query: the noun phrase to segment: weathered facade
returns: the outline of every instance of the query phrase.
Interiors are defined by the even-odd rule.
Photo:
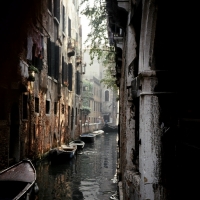
[[[79,121],[80,117],[81,99],[81,95],[82,53],[82,39],[80,19],[78,13],[78,1],[54,0],[44,1],[34,0],[28,3],[19,0],[15,2],[11,1],[7,3],[6,8],[1,14],[0,22],[1,28],[1,37],[5,39],[0,44],[1,53],[0,66],[1,66],[0,83],[0,170],[25,157],[33,159],[37,159],[43,156],[52,147],[68,142],[72,139],[77,138],[80,134],[81,129]]]
[[[199,141],[200,119],[200,111],[198,89],[199,84],[198,79],[199,73],[197,52],[193,46],[199,42],[198,36],[199,32],[196,26],[199,16],[197,9],[197,5],[183,1],[178,1],[174,2],[150,0],[145,1],[139,0],[120,1],[114,0],[106,0],[106,7],[108,15],[108,22],[110,43],[115,46],[116,52],[116,82],[119,87],[120,99],[119,134],[119,167],[118,171],[119,177],[120,199],[130,200],[143,200],[194,199],[198,198],[198,184],[195,184],[195,179],[199,178],[200,174],[198,170],[199,166],[198,161],[200,145]]]

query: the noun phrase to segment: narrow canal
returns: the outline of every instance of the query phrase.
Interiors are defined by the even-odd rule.
[[[39,187],[39,193],[37,199],[42,200],[83,200],[81,199],[90,200],[103,200],[116,199],[112,195],[116,193],[117,189],[116,169],[117,167],[117,133],[104,133],[100,136],[96,137],[94,143],[86,143],[86,144],[82,152],[78,153],[74,158],[65,164],[53,165],[52,166],[50,162],[46,161],[41,162],[36,165],[37,177],[37,183]]]

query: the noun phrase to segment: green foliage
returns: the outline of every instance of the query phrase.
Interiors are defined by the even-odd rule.
[[[81,4],[81,14],[85,15],[88,18],[89,22],[89,26],[91,27],[91,31],[87,36],[87,40],[86,38],[85,44],[90,44],[86,47],[90,50],[89,55],[90,53],[91,64],[92,64],[95,57],[98,61],[102,62],[102,63],[104,67],[104,77],[101,81],[106,87],[112,89],[113,89],[115,93],[117,91],[116,80],[113,74],[115,70],[115,47],[109,45],[109,42],[107,30],[107,15],[105,7],[105,3],[103,4],[101,0],[82,0],[80,6]]]
[[[89,22],[89,26],[91,27],[91,31],[87,36],[87,40],[86,38],[85,44],[90,44],[87,46],[90,50],[90,56],[92,61],[96,56],[98,60],[104,55],[102,54],[104,54],[102,50],[107,51],[113,51],[113,47],[110,47],[108,40],[107,29],[107,17],[105,8],[105,4],[101,4],[101,0],[92,0],[94,1],[86,0],[82,0],[81,3],[81,14],[85,15],[88,18]]]
[[[86,106],[82,106],[82,111],[83,115],[86,115],[90,114],[91,110],[91,108]]]
[[[38,69],[32,65],[31,64],[28,68],[28,71],[35,71],[33,72],[38,73]]]

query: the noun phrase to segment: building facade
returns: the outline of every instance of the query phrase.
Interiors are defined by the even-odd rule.
[[[0,75],[0,102],[1,106],[0,129],[0,169],[7,167],[16,162],[26,157],[33,159],[39,159],[53,147],[66,143],[80,135],[80,118],[81,98],[82,52],[82,29],[78,12],[78,1],[55,0],[41,1],[33,0],[29,5],[21,1],[11,2],[6,3],[7,10],[1,14],[0,23],[3,28],[1,36],[4,37],[6,42],[2,41],[1,49],[2,55],[0,62],[2,72]],[[19,14],[16,18],[15,13],[21,13]]]
[[[108,15],[108,34],[111,45],[114,45],[116,50],[116,82],[119,88],[119,160],[118,177],[119,179],[120,199],[130,200],[141,200],[194,199],[198,198],[198,184],[193,184],[196,178],[200,176],[198,171],[199,165],[196,158],[199,157],[199,149],[200,147],[198,130],[200,130],[199,115],[198,78],[199,74],[197,53],[194,47],[199,41],[196,24],[199,16],[196,3],[192,4],[181,1],[177,1],[171,4],[167,1],[161,1],[149,0],[145,1],[135,0],[124,1],[112,0],[106,0],[106,7]]]

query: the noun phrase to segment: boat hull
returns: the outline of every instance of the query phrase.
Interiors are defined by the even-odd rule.
[[[36,171],[33,165],[30,160],[27,159],[22,161],[0,172],[0,186],[1,190],[0,195],[0,199],[13,199],[11,200],[26,199],[28,195],[29,199],[34,198],[36,191],[34,190],[36,178]],[[9,190],[7,189],[10,188]]]
[[[53,148],[55,149],[51,149],[49,152],[49,158],[52,163],[61,163],[66,162],[72,159],[74,156],[77,148],[73,148],[67,149],[66,150],[62,148]]]
[[[86,143],[93,143],[95,140],[95,135],[91,134],[82,134],[81,136],[80,134],[80,139]]]

